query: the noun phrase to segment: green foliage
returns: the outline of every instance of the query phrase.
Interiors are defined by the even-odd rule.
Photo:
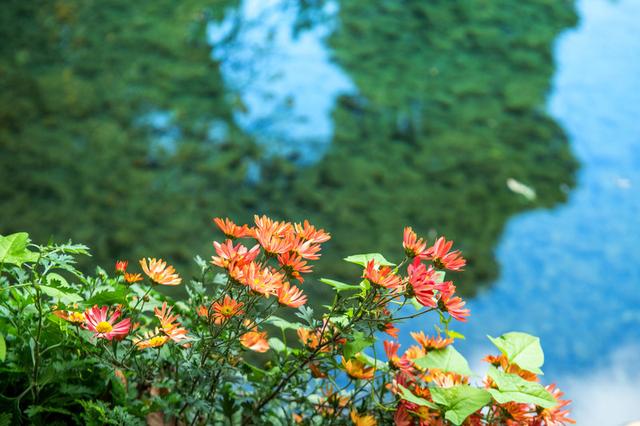
[[[26,248],[29,241],[28,234],[24,232],[21,232],[6,236],[0,235],[0,264],[14,264],[19,266],[25,262],[32,262],[37,260],[37,254],[31,252]]]
[[[466,359],[452,346],[447,346],[446,348],[428,351],[427,355],[414,361],[417,366],[427,369],[437,369],[446,372],[451,372],[471,377],[472,373]]]
[[[496,369],[495,367],[491,366],[488,372],[488,376],[497,384],[497,389],[490,389],[488,390],[496,401],[500,403],[514,402],[534,404],[541,407],[546,408],[554,407],[558,403],[554,397],[539,383],[528,381],[514,374],[507,373]]]
[[[497,338],[488,337],[497,348],[506,356],[510,363],[516,364],[521,368],[538,374],[542,374],[540,368],[544,363],[544,354],[541,347],[539,338],[520,332],[509,332]]]
[[[468,385],[459,385],[447,388],[441,388],[435,387],[430,389],[431,396],[436,403],[443,406],[445,410],[445,418],[456,425],[461,425],[467,417],[478,410],[491,402],[491,394],[485,390],[472,387]]]

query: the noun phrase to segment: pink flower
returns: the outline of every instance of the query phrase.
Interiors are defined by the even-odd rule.
[[[129,318],[124,319],[117,323],[115,322],[121,314],[120,310],[117,308],[109,318],[107,314],[109,309],[106,305],[100,308],[96,304],[94,307],[86,310],[84,314],[85,318],[85,328],[93,332],[95,338],[103,338],[109,340],[115,339],[119,340],[123,338],[129,333],[131,322]]]
[[[462,256],[459,250],[450,251],[454,241],[448,241],[443,237],[439,237],[431,248],[430,246],[421,257],[434,262],[435,266],[439,269],[443,268],[456,271],[461,269],[465,266],[466,261]]]

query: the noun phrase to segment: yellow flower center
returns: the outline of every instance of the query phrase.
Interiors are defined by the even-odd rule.
[[[101,322],[99,322],[96,326],[96,331],[100,333],[107,333],[111,331],[112,331],[113,327],[112,326],[109,322],[103,321]]]
[[[233,313],[233,309],[231,306],[225,305],[220,308],[220,313],[224,316],[231,316]]]
[[[166,342],[166,338],[163,336],[155,336],[149,340],[149,346],[152,347],[157,347],[161,346]]]
[[[71,312],[69,316],[69,321],[76,323],[80,323],[84,321],[84,316],[82,313],[78,312]]]

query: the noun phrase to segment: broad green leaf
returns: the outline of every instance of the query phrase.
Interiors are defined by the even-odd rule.
[[[378,253],[369,253],[365,254],[359,254],[350,256],[344,259],[345,261],[359,265],[363,267],[367,267],[366,266],[370,260],[375,260],[378,265],[385,266],[395,266],[395,264],[390,262],[386,259],[385,259],[383,255]]]
[[[497,338],[487,336],[492,342],[507,358],[509,362],[517,364],[521,368],[538,374],[542,374],[540,368],[544,363],[544,355],[541,347],[539,338],[520,332],[509,332]]]
[[[48,286],[41,285],[37,287],[39,287],[41,291],[51,297],[57,302],[65,304],[65,305],[74,303],[78,302],[83,299],[77,294],[71,290],[64,291],[64,290]]]
[[[355,285],[351,285],[334,280],[330,279],[322,278],[319,281],[330,286],[334,288],[337,292],[344,291],[355,291],[360,290],[360,287]]]
[[[0,361],[4,362],[6,358],[6,343],[3,335],[0,332]]]
[[[442,349],[429,351],[427,355],[414,361],[418,367],[429,369],[436,369],[447,372],[451,372],[467,376],[471,376],[472,372],[469,367],[468,363],[464,357],[452,346],[448,346]]]
[[[448,337],[455,339],[465,339],[465,336],[462,334],[453,330],[447,330],[445,331]]]
[[[32,252],[27,249],[27,245],[29,240],[28,234],[24,232],[20,232],[6,236],[0,236],[0,264],[4,263],[9,264],[14,264],[19,266],[26,262],[35,262],[38,258],[38,254]]]
[[[302,327],[304,327],[300,324],[296,323],[292,323],[286,320],[276,316],[271,316],[265,321],[283,330],[297,330]]]
[[[363,332],[356,331],[353,335],[353,340],[348,341],[343,348],[343,354],[346,359],[350,359],[357,353],[370,346],[374,344],[375,340],[373,336],[365,336]]]
[[[540,383],[528,381],[515,374],[506,373],[490,366],[488,374],[496,384],[499,389],[490,389],[488,390],[496,401],[500,403],[504,403],[512,401],[522,403],[531,403],[544,408],[551,408],[557,405],[557,401]]]
[[[126,300],[125,296],[127,291],[121,287],[115,290],[109,291],[105,291],[98,293],[89,299],[85,301],[85,305],[90,306],[96,305],[100,306],[118,304],[125,304]]]
[[[445,276],[446,276],[446,272],[444,271],[436,271],[433,275],[434,280],[436,283],[440,283],[444,282]]]
[[[437,405],[423,398],[419,397],[415,395],[409,390],[398,383],[398,387],[400,391],[400,396],[402,399],[420,406],[425,406],[434,409],[438,410],[439,408]]]
[[[284,343],[279,339],[275,337],[272,337],[268,339],[268,343],[270,348],[277,352],[281,352],[286,350],[286,347]]]
[[[473,387],[466,385],[459,385],[448,388],[429,388],[433,401],[445,407],[445,418],[456,425],[461,425],[467,417],[486,405],[491,401],[491,396],[486,390]]]

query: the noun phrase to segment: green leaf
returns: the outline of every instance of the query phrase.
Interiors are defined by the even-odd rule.
[[[0,332],[0,361],[4,362],[6,358],[6,343],[3,335]]]
[[[486,405],[491,401],[491,396],[486,390],[473,387],[466,385],[459,385],[447,388],[429,388],[433,401],[445,407],[445,418],[456,425],[461,425],[467,417]]]
[[[427,355],[414,361],[418,367],[430,369],[436,369],[447,372],[451,372],[467,376],[471,376],[472,372],[465,358],[452,346],[448,346],[442,349],[429,351]]]
[[[449,338],[458,339],[465,339],[465,336],[462,334],[453,330],[445,330],[445,332]]]
[[[351,285],[334,280],[330,279],[322,278],[319,281],[330,286],[334,288],[337,292],[344,291],[356,291],[361,289],[360,286],[352,285]]]
[[[5,236],[0,236],[0,264],[4,263],[9,264],[14,264],[19,266],[26,262],[35,262],[38,258],[38,254],[30,251],[26,248],[29,241],[28,233],[22,232]]]
[[[366,254],[359,254],[350,256],[344,259],[345,261],[359,265],[363,267],[367,267],[366,266],[370,260],[375,260],[378,265],[385,266],[395,266],[395,264],[390,262],[384,258],[383,254],[375,253],[368,253]]]
[[[496,384],[499,389],[490,389],[488,390],[496,401],[500,403],[512,402],[527,403],[531,403],[544,408],[551,408],[557,405],[557,401],[540,383],[528,381],[515,374],[506,373],[497,369],[493,366],[490,366],[488,374]]]
[[[37,287],[39,287],[41,291],[51,297],[57,302],[62,303],[66,305],[78,302],[83,299],[72,290],[54,288],[49,286],[41,285]]]
[[[355,354],[355,358],[364,363],[375,368],[377,370],[381,371],[385,371],[385,372],[389,370],[389,363],[385,362],[372,357],[362,352]]]
[[[415,395],[410,391],[402,385],[398,384],[398,387],[400,391],[400,395],[401,399],[408,401],[417,405],[424,406],[434,409],[438,410],[439,408],[437,405],[423,398],[419,397]]]
[[[49,273],[46,277],[46,281],[49,286],[58,287],[58,286],[69,287],[68,281],[62,276],[60,274],[54,273]]]
[[[126,288],[120,287],[115,290],[109,291],[105,291],[98,293],[89,299],[85,301],[85,306],[91,306],[96,305],[101,306],[117,304],[126,304]]]
[[[270,348],[277,352],[281,352],[286,350],[286,347],[284,343],[279,339],[275,337],[272,337],[268,339],[268,341]]]
[[[374,336],[366,336],[363,332],[355,331],[353,335],[353,340],[348,341],[343,348],[343,354],[346,359],[350,359],[357,353],[370,346],[374,344],[375,340]]]
[[[521,368],[538,374],[542,374],[540,368],[544,363],[544,355],[541,347],[539,338],[522,332],[509,332],[497,338],[487,336],[492,342],[507,358],[509,362],[517,364]]]
[[[283,330],[297,330],[302,327],[304,327],[300,324],[296,323],[292,323],[286,320],[276,316],[271,316],[265,321]]]

